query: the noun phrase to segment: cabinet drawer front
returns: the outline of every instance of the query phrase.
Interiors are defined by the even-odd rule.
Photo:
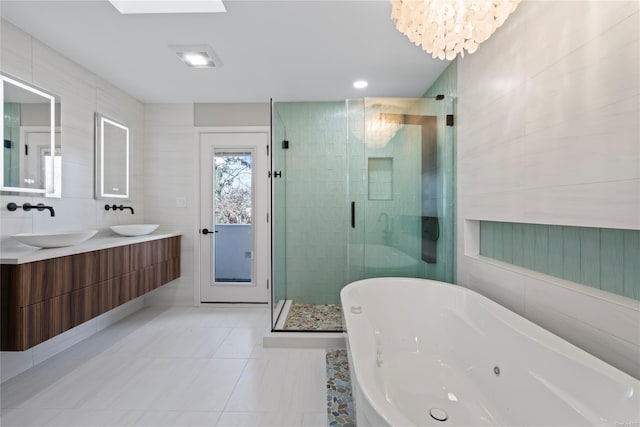
[[[121,276],[130,272],[130,245],[112,248],[99,251],[100,273],[99,278],[100,282],[106,281],[115,277]]]
[[[18,265],[18,271],[21,294],[20,306],[23,307],[56,297],[69,291],[65,282],[62,278],[62,272],[58,259],[40,261]]]
[[[91,252],[83,253],[58,258],[62,272],[62,278],[65,288],[76,290],[96,284],[100,281],[100,251],[95,251]]]
[[[61,296],[24,307],[21,310],[22,322],[23,326],[22,331],[22,342],[21,349],[25,350],[49,339],[59,334],[65,330],[63,323],[64,314],[64,307],[68,305],[69,296]]]

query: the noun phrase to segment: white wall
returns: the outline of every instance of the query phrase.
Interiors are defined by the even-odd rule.
[[[3,19],[0,24],[1,32],[0,70],[44,89],[60,97],[61,101],[62,179],[62,198],[25,197],[0,194],[0,244],[11,245],[12,240],[9,236],[16,233],[95,228],[105,230],[111,225],[141,222],[145,212],[143,201],[143,120],[144,108],[143,104],[94,74],[63,56]],[[94,201],[94,112],[98,112],[129,125],[132,151],[132,176],[131,201],[126,203],[134,207],[136,213],[132,216],[128,211],[108,212],[104,210],[105,201]],[[23,202],[52,204],[57,215],[51,218],[47,211],[10,212],[5,208],[8,202],[15,202],[20,206]]]
[[[144,178],[146,217],[147,222],[162,224],[160,230],[182,233],[181,277],[145,296],[145,305],[194,305],[194,235],[197,239],[196,213],[199,209],[198,200],[199,190],[197,178],[198,168],[194,122],[194,104],[145,104]],[[178,207],[177,199],[184,199],[185,207]]]
[[[14,244],[10,236],[19,233],[96,228],[102,231],[112,225],[142,222],[145,215],[143,195],[143,104],[79,65],[71,61],[6,21],[0,20],[1,39],[0,70],[61,97],[61,132],[63,173],[62,198],[27,197],[0,194],[0,247],[5,248]],[[132,176],[131,201],[125,204],[135,207],[135,216],[128,211],[108,212],[104,210],[105,201],[94,201],[94,112],[98,112],[129,125],[132,151]],[[144,306],[141,297],[100,316],[25,352],[1,352],[0,358],[3,381],[48,358]],[[56,217],[50,217],[48,211],[9,212],[6,206],[10,201],[21,205],[25,202],[51,204],[55,209]]]
[[[632,375],[640,378],[640,302],[477,256],[477,228],[466,220],[486,220],[640,230],[640,132],[639,128],[640,82],[640,3],[636,1],[552,2],[533,2],[525,1],[499,30],[472,55],[468,55],[458,63],[458,192],[458,283],[482,293]]]
[[[270,116],[269,103],[230,104],[210,103],[190,104],[145,104],[144,185],[145,218],[148,222],[159,223],[162,230],[182,233],[181,277],[169,284],[157,289],[145,296],[145,305],[197,305],[196,290],[198,285],[199,249],[200,236],[197,231],[206,224],[199,224],[200,194],[200,153],[197,133],[199,128],[226,126],[232,128],[269,125]],[[178,206],[179,199],[184,199],[186,206]]]

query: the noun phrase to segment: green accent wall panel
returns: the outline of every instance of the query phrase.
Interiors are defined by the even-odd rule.
[[[501,232],[502,234],[501,238],[502,242],[502,259],[506,262],[513,263],[513,224],[509,223],[503,223]]]
[[[513,223],[512,226],[512,245],[513,253],[512,264],[519,266],[523,266],[523,260],[524,256],[523,251],[524,251],[523,236],[523,224]]]
[[[534,261],[534,270],[540,272],[547,274],[548,272],[548,250],[549,228],[545,225],[534,225],[535,238]]]
[[[523,224],[523,260],[522,267],[533,270],[535,269],[535,225],[529,224]]]
[[[600,230],[596,228],[590,228],[580,227],[581,263],[580,270],[581,276],[579,283],[591,286],[596,288],[600,288]]]
[[[493,230],[494,222],[485,222],[480,229],[480,253],[485,254],[489,257],[494,258],[493,251]]]
[[[563,277],[563,226],[548,226],[549,231],[548,236],[548,246],[549,250],[548,257],[548,274],[557,277]]]
[[[624,296],[624,232],[621,230],[601,229],[601,246],[609,249],[601,252],[601,289]]]
[[[502,240],[502,236],[503,234],[502,230],[503,226],[503,223],[495,223],[493,230],[493,246],[494,246],[493,250],[495,258],[500,259],[504,259]]]
[[[627,230],[536,224],[510,223],[480,221],[480,255],[581,284],[638,300],[640,300],[640,230]]]
[[[580,270],[581,261],[580,248],[580,233],[578,227],[567,227],[563,233],[563,274],[562,278],[579,283],[581,277]]]
[[[630,298],[639,299],[640,301],[640,231],[625,233],[623,246],[624,254],[624,295]]]

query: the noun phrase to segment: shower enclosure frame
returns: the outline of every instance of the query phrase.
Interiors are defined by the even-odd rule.
[[[393,121],[393,116],[404,125],[419,125],[417,126],[400,126],[400,132],[410,132],[402,129],[412,128],[414,133],[420,133],[417,128],[424,129],[424,123],[419,122],[423,116],[433,116],[436,121],[438,140],[433,147],[441,148],[441,144],[446,144],[446,159],[438,151],[438,163],[447,162],[446,176],[438,184],[442,199],[439,213],[428,215],[423,211],[419,227],[425,232],[430,233],[438,238],[438,222],[445,222],[449,242],[446,247],[447,268],[449,272],[444,276],[435,274],[433,268],[430,273],[424,268],[420,268],[416,273],[396,274],[411,277],[433,278],[439,280],[454,282],[455,278],[455,130],[453,124],[455,112],[455,97],[440,95],[434,97],[412,98],[367,98],[355,100],[335,101],[343,107],[342,125],[344,129],[344,138],[341,142],[346,158],[342,179],[346,193],[344,199],[344,220],[348,227],[344,236],[344,243],[346,247],[347,261],[344,267],[344,283],[339,284],[340,288],[355,280],[389,274],[373,265],[367,264],[369,260],[365,260],[364,248],[356,256],[350,244],[359,241],[352,236],[354,228],[361,227],[360,234],[367,234],[365,227],[375,228],[374,219],[363,217],[363,211],[367,203],[400,203],[392,195],[387,200],[388,190],[381,190],[380,199],[370,199],[362,195],[371,191],[367,187],[362,194],[356,195],[352,193],[351,183],[354,173],[352,169],[352,152],[355,139],[353,132],[354,125],[363,127],[360,145],[356,149],[362,149],[362,160],[365,164],[358,166],[363,170],[368,170],[367,162],[371,159],[385,159],[384,148],[376,155],[376,151],[364,145],[367,138],[364,134],[371,131],[365,129],[364,116],[379,103],[395,101],[401,104],[414,102],[418,105],[429,105],[434,111],[428,114],[390,111],[382,112],[379,116],[388,115]],[[269,174],[271,181],[271,211],[270,215],[271,227],[271,277],[270,282],[271,332],[343,333],[342,329],[321,330],[309,329],[287,329],[276,327],[276,323],[282,316],[286,300],[289,296],[287,289],[284,293],[284,298],[278,297],[278,277],[279,271],[276,264],[289,249],[287,242],[277,249],[278,231],[278,217],[280,204],[278,184],[287,185],[287,164],[278,163],[278,154],[282,154],[281,150],[300,150],[299,138],[289,137],[284,129],[284,135],[279,133],[277,120],[283,121],[277,106],[295,104],[300,107],[324,104],[321,102],[309,102],[297,103],[277,102],[271,101],[271,166]],[[390,220],[396,229],[408,227],[415,231],[417,218],[404,216],[401,221],[394,217]],[[350,104],[357,109],[360,102],[362,123],[358,123],[350,114]],[[352,270],[354,258],[362,257],[361,269],[365,274],[354,274]],[[371,185],[371,177],[359,176],[360,184],[364,186]],[[425,247],[420,243],[420,267],[424,264]],[[385,184],[384,179],[380,182],[393,190],[401,182]],[[392,155],[392,161],[381,160],[378,164],[392,164],[397,161]],[[389,237],[395,245],[398,240],[396,235]],[[438,215],[445,215],[442,210],[446,211],[446,218],[439,219]],[[381,221],[385,219],[383,214],[379,214]],[[351,210],[354,202],[357,211]],[[362,238],[363,246],[367,238]],[[394,247],[391,244],[381,246]],[[432,260],[438,260],[438,254]],[[407,270],[395,270],[401,273]],[[285,155],[281,160],[287,161]],[[424,164],[420,168],[424,172]]]

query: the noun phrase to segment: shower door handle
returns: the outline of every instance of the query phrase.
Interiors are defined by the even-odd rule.
[[[355,201],[352,201],[351,204],[351,228],[355,228]]]

